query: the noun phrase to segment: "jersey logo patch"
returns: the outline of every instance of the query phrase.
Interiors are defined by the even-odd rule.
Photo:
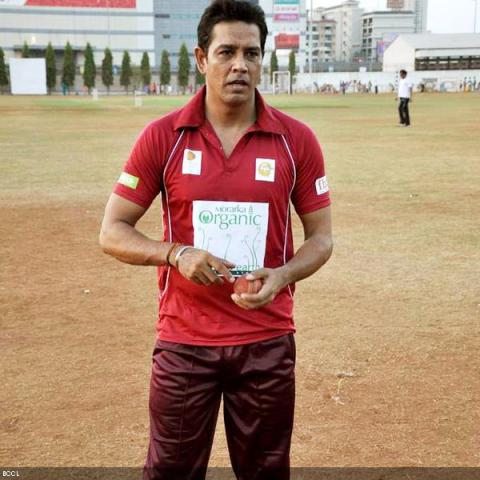
[[[275,159],[256,158],[256,163],[255,180],[260,181],[274,182],[275,176]]]
[[[122,172],[118,181],[118,183],[135,190],[137,188],[139,181],[139,177],[134,176],[126,172]]]
[[[329,190],[327,178],[325,175],[324,177],[318,178],[315,182],[315,186],[317,195],[321,195],[328,192]]]
[[[182,169],[182,174],[199,175],[201,174],[202,151],[198,151],[187,149],[184,150]]]

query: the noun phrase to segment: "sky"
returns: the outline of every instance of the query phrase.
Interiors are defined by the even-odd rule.
[[[474,29],[474,12],[475,4],[474,0],[429,0],[428,6],[427,29],[433,33],[473,33]],[[386,4],[386,0],[360,0],[360,6],[367,10],[382,9]],[[324,6],[326,7],[340,4],[343,0],[313,0],[313,7]],[[480,34],[480,0],[478,0],[476,32]],[[307,8],[309,8],[311,0],[306,0]]]

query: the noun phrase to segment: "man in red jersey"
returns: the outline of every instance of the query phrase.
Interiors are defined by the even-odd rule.
[[[330,257],[332,248],[329,194],[321,150],[313,132],[300,122],[268,106],[257,91],[267,31],[263,10],[245,1],[216,0],[205,10],[198,28],[198,46],[195,51],[198,68],[205,75],[206,85],[186,106],[150,123],[140,134],[107,205],[100,235],[102,250],[125,263],[158,266],[159,314],[150,388],[150,442],[144,470],[144,479],[205,479],[221,397],[224,403],[224,418],[231,463],[238,480],[288,479],[294,404],[295,329],[292,316],[294,283],[315,273]],[[160,192],[162,198],[164,241],[151,240],[136,229],[136,224]],[[236,295],[231,287],[235,276],[245,273],[264,282],[259,293]],[[290,200],[301,220],[306,240],[294,254],[291,226]]]

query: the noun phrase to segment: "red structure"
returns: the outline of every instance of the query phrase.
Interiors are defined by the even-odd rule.
[[[26,0],[25,6],[48,7],[89,8],[125,8],[132,9],[136,8],[136,0]]]

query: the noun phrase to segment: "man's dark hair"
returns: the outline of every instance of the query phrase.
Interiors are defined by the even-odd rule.
[[[202,16],[197,29],[198,45],[206,53],[212,40],[211,38],[212,32],[215,25],[220,22],[236,22],[238,21],[258,25],[260,32],[260,36],[262,57],[264,53],[266,38],[268,34],[268,29],[266,24],[264,12],[260,7],[246,1],[234,0],[215,0],[207,7]]]
[[[407,75],[407,71],[403,69],[401,71],[400,69],[400,74],[405,76]]]

